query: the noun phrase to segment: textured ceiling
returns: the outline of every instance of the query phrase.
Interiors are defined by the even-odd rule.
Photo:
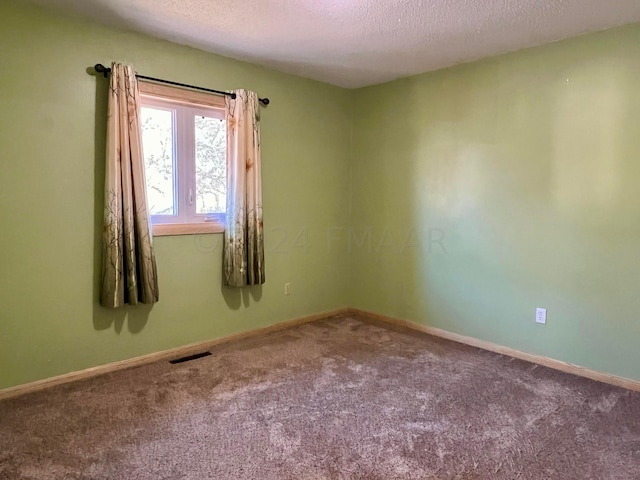
[[[136,30],[224,55],[345,87],[359,87],[558,40],[588,32],[640,21],[640,0],[30,0],[33,2],[77,12],[92,17],[101,22]]]

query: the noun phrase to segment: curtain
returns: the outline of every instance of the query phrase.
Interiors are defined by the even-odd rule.
[[[116,308],[126,304],[153,303],[159,299],[156,265],[148,216],[140,124],[140,99],[137,81],[133,67],[112,63],[108,101],[104,221],[103,236],[103,260],[100,302],[103,307]]]
[[[262,200],[260,143],[260,113],[257,93],[243,90],[235,90],[236,98],[226,97],[227,123],[227,155],[228,156],[226,218],[224,249],[224,285],[238,287],[261,284],[265,281]]]

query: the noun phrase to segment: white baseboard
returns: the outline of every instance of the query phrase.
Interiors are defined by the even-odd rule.
[[[355,308],[348,308],[349,313],[371,318],[379,321],[402,326],[456,342],[504,355],[565,372],[631,390],[640,392],[640,381],[633,380],[593,370],[558,360],[528,353],[482,340],[450,332],[437,328],[427,326],[414,322]]]
[[[0,390],[0,400],[22,395],[52,387],[109,373],[124,369],[135,367],[158,361],[176,358],[200,352],[217,345],[254,336],[277,331],[332,316],[346,314],[348,308],[344,308],[302,317],[261,328],[239,333],[224,337],[196,343],[115,362],[36,381]]]

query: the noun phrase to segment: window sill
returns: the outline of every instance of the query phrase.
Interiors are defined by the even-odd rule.
[[[223,233],[225,229],[223,223],[217,222],[209,222],[205,223],[175,224],[158,224],[152,226],[152,234],[154,237],[159,236],[186,235],[202,234],[219,233]]]

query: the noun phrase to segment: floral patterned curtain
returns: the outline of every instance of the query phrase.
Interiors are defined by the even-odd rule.
[[[133,67],[112,63],[108,101],[104,219],[103,238],[103,260],[100,302],[103,307],[116,308],[126,304],[153,303],[159,299],[156,266],[148,215],[140,123],[140,98],[136,76]]]
[[[243,90],[235,90],[236,98],[226,97],[227,117],[227,153],[228,159],[226,221],[224,249],[224,285],[238,287],[265,283],[261,174],[260,139],[260,113],[257,93]]]

